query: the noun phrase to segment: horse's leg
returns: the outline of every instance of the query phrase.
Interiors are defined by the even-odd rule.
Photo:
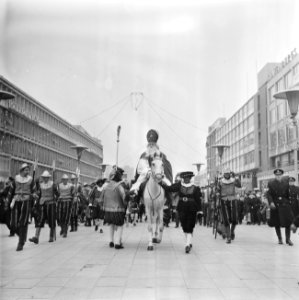
[[[148,207],[146,207],[146,213],[148,225],[148,245],[147,250],[151,251],[154,250],[153,243],[153,220],[150,212],[150,208]]]
[[[163,215],[163,206],[162,208],[159,212],[159,223],[157,223],[157,227],[160,227],[158,228],[159,230],[159,235],[158,242],[160,243],[162,240],[163,232],[164,228]]]

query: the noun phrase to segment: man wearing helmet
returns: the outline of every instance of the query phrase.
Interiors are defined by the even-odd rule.
[[[41,175],[42,181],[38,186],[36,193],[36,197],[37,207],[38,212],[35,225],[36,229],[35,236],[28,240],[38,245],[39,241],[39,238],[41,230],[44,227],[46,220],[50,228],[50,235],[49,242],[53,242],[56,238],[56,203],[59,196],[57,186],[51,179],[50,181],[51,175],[46,169]]]
[[[10,188],[9,192],[8,197],[12,211],[11,214],[11,228],[18,234],[19,238],[18,245],[16,251],[22,251],[27,238],[28,227],[29,217],[31,210],[31,201],[35,186],[33,178],[29,174],[30,170],[28,164],[24,163],[20,169],[20,174],[16,175],[15,179]]]
[[[159,136],[157,130],[152,129],[147,132],[147,140],[148,142],[147,146],[146,151],[141,154],[137,167],[135,176],[136,182],[132,185],[131,189],[131,193],[137,194],[137,192],[140,197],[144,188],[147,175],[150,170],[150,168],[154,153],[158,152],[161,154],[164,167],[164,175],[163,182],[169,185],[173,182],[172,168],[170,163],[167,159],[166,155],[160,151],[157,143]],[[140,184],[145,183],[142,185]]]

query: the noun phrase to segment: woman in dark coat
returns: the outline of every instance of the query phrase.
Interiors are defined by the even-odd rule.
[[[200,188],[191,183],[191,179],[194,175],[193,172],[183,172],[179,175],[183,180],[170,186],[168,186],[162,183],[163,188],[167,191],[172,192],[177,192],[179,195],[179,199],[177,209],[182,227],[185,234],[186,240],[185,252],[189,253],[192,247],[192,234],[195,226],[196,220],[197,212],[201,211],[201,198],[202,194]]]

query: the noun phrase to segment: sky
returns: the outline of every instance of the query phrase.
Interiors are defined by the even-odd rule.
[[[160,150],[166,154],[173,167],[174,173],[185,170],[196,170],[192,163],[206,163],[206,152],[205,145],[209,127],[219,117],[229,117],[257,91],[257,72],[268,62],[280,62],[295,48],[299,49],[299,1],[293,0],[229,0],[183,0],[136,1],[102,0],[0,0],[0,74],[72,124],[81,124],[91,135],[101,139],[104,150],[104,163],[114,164],[116,160],[116,127],[121,126],[118,161],[120,166],[129,165],[134,167],[146,146],[146,134],[149,129],[156,129],[159,133]]]

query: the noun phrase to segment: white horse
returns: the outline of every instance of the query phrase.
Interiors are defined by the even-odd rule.
[[[145,186],[143,197],[146,210],[147,219],[148,225],[148,246],[147,250],[154,250],[153,243],[160,243],[162,239],[163,231],[164,227],[163,220],[163,209],[166,199],[164,190],[159,184],[164,176],[164,170],[161,153],[155,153],[151,165],[151,174],[148,181]]]

